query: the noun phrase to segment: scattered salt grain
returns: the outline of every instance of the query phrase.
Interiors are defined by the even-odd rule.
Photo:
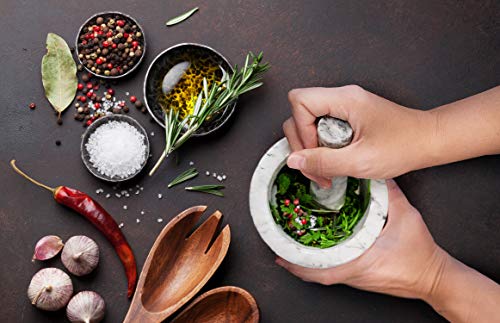
[[[145,214],[145,211],[141,210],[140,214],[141,212],[141,215],[143,215]]]
[[[225,176],[224,174],[222,177],[223,180],[226,180],[227,178],[226,174]]]
[[[137,218],[136,221],[136,223],[140,223],[140,219]]]
[[[215,178],[218,176],[216,175],[218,174],[214,173],[211,175]]]
[[[153,136],[156,134],[153,132],[151,132],[150,135]]]
[[[118,193],[115,193],[115,195],[118,199],[119,198],[122,196]]]
[[[128,209],[128,206],[127,205],[123,205],[123,209],[126,210]]]
[[[117,226],[120,228],[122,228],[124,225],[124,223],[121,223]]]
[[[193,166],[194,164],[193,160],[192,162],[191,160],[189,163],[190,166]]]
[[[111,197],[111,194],[107,193],[109,194],[105,194],[107,195],[104,197],[109,198]]]
[[[162,199],[162,195],[160,192],[158,195],[158,199]]]
[[[159,223],[163,222],[163,219],[162,218],[158,218],[157,221]]]
[[[90,136],[88,141],[85,146],[90,158],[90,161],[100,174],[113,178],[126,178],[140,170],[145,161],[146,145],[144,144],[145,138],[136,128],[126,122],[116,121],[111,121],[98,127]]]
[[[210,176],[210,172],[208,171],[207,170],[205,174],[207,175],[205,176]]]
[[[220,176],[217,176],[217,180],[221,182],[222,182],[223,179],[222,176],[218,175]]]
[[[140,190],[137,190],[135,193],[135,195],[138,195],[140,192]]]

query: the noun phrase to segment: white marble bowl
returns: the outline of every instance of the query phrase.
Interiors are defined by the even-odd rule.
[[[306,246],[296,241],[284,232],[282,228],[274,221],[269,204],[273,196],[273,188],[276,176],[285,164],[287,158],[291,151],[287,139],[283,138],[276,143],[265,153],[256,168],[251,181],[249,197],[250,211],[255,225],[260,235],[267,245],[280,257],[292,263],[309,268],[327,268],[341,265],[357,258],[373,244],[383,228],[387,217],[388,203],[388,193],[386,184],[384,180],[361,180],[360,194],[370,200],[363,217],[355,227],[353,233],[349,238],[335,246],[324,249]]]

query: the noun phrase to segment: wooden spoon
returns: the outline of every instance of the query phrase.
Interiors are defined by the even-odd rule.
[[[259,320],[259,311],[255,300],[250,293],[238,287],[230,286],[226,286],[210,290],[203,294],[196,299],[171,322],[174,323],[191,323],[195,322],[212,323],[257,323]]]
[[[124,322],[160,322],[168,317],[191,299],[205,284],[214,273],[226,255],[230,241],[230,229],[227,224],[211,245],[223,215],[218,210],[213,214],[191,234],[192,229],[206,209],[206,206],[194,206],[182,212],[166,225],[157,238],[146,260],[140,276],[135,294]]]

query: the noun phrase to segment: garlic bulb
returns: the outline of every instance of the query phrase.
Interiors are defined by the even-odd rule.
[[[61,238],[57,236],[53,235],[49,235],[43,237],[37,242],[33,256],[31,261],[40,260],[46,260],[54,257],[60,252],[64,245]]]
[[[99,249],[95,241],[83,235],[81,236],[74,236],[67,240],[62,252],[61,259],[64,265],[68,270],[68,271],[77,276],[80,276],[88,274],[96,268],[99,260]]]
[[[48,311],[55,311],[64,307],[70,299],[73,292],[73,287],[71,279],[66,273],[59,269],[55,268],[45,268],[37,272],[33,277],[28,288],[27,293],[28,297],[33,305],[40,309]]]
[[[98,293],[91,291],[82,291],[75,295],[70,301],[67,307],[66,311],[68,319],[72,322],[91,323],[98,323],[103,319],[105,311],[105,303],[102,297]]]

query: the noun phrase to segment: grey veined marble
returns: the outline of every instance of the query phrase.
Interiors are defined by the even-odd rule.
[[[251,181],[249,196],[250,211],[255,226],[262,239],[277,255],[290,262],[302,266],[312,268],[323,268],[334,267],[348,262],[358,257],[373,244],[381,232],[387,218],[388,202],[388,194],[385,180],[361,180],[361,190],[370,189],[370,201],[364,216],[354,229],[353,235],[338,245],[325,249],[321,249],[302,245],[286,234],[283,230],[274,220],[268,203],[275,203],[273,191],[275,189],[274,182],[277,174],[286,163],[286,159],[291,151],[287,139],[283,138],[271,147],[263,156],[256,168]]]
[[[352,129],[348,122],[336,118],[325,116],[320,119],[317,128],[319,146],[335,149],[343,148],[351,142],[353,135]],[[315,200],[328,209],[335,210],[340,210],[344,204],[345,200],[347,185],[347,177],[337,177],[332,179],[332,184],[330,188],[326,189],[321,188],[317,183],[311,181],[310,187],[312,195],[315,197]]]

